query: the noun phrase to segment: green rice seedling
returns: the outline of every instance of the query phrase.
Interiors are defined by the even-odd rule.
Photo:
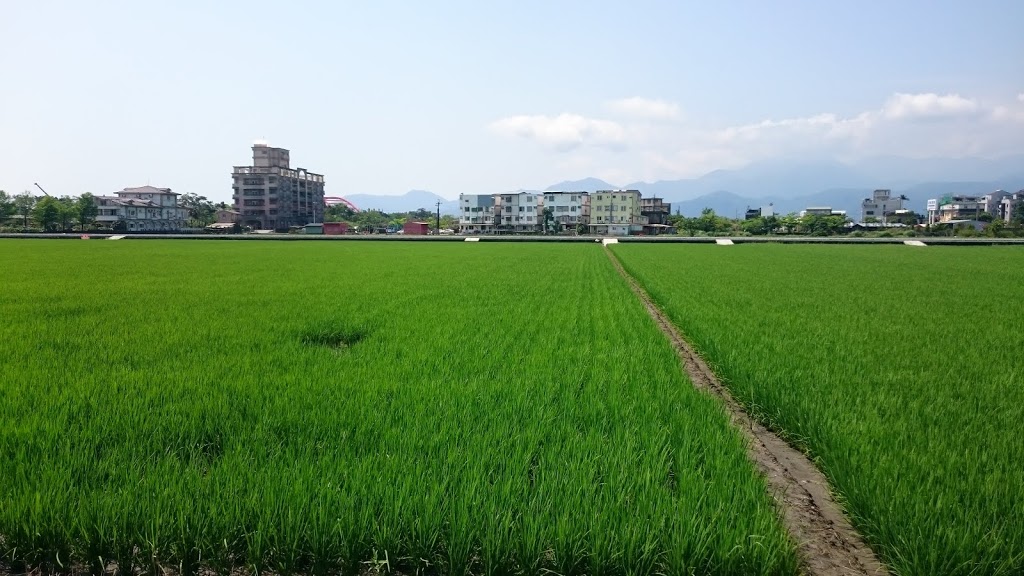
[[[98,568],[102,556],[126,570],[352,574],[374,570],[444,574],[720,573],[789,574],[797,572],[797,557],[764,485],[718,404],[688,383],[672,349],[598,246],[381,242],[59,242],[8,240],[0,243],[0,342],[9,344],[0,364],[0,454],[11,464],[0,467],[0,555],[29,569],[54,561]]]
[[[1024,447],[1020,437],[1024,418],[1024,363],[1017,352],[1024,302],[1013,293],[1024,281],[1024,250],[1014,247],[934,247],[912,250],[902,246],[817,246],[745,245],[730,247],[620,244],[612,250],[708,360],[736,396],[761,420],[812,455],[837,491],[855,525],[897,574],[1018,574],[1024,572]]]

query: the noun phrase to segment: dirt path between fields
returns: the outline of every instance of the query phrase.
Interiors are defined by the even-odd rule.
[[[627,282],[665,335],[669,338],[694,386],[712,393],[721,399],[730,415],[731,424],[746,437],[749,457],[758,467],[767,479],[771,492],[782,512],[784,524],[797,543],[804,570],[811,575],[833,576],[889,574],[887,570],[854,529],[833,498],[826,478],[803,453],[790,446],[779,437],[753,420],[719,381],[711,369],[685,340],[677,328],[653,302],[647,293],[625,269],[606,245],[604,250],[619,273]]]

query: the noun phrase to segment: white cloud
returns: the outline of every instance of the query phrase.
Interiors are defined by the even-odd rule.
[[[637,96],[618,100],[609,101],[605,104],[609,109],[623,115],[638,118],[654,120],[673,120],[679,117],[679,106],[674,103],[657,99],[649,99]]]
[[[962,97],[958,94],[940,95],[933,93],[910,94],[896,93],[886,103],[883,109],[883,114],[889,119],[939,118],[969,116],[974,115],[979,111],[979,105],[975,100]]]
[[[516,116],[495,121],[491,126],[496,133],[527,138],[567,153],[561,157],[579,175],[613,174],[618,182],[694,177],[719,168],[735,168],[761,160],[812,158],[854,161],[859,158],[882,155],[914,157],[956,157],[969,156],[994,157],[1024,153],[1024,104],[1019,95],[1001,103],[986,102],[955,94],[948,95],[896,93],[875,109],[848,115],[824,113],[728,126],[710,126],[687,122],[651,122],[652,114],[637,114],[617,122],[567,114],[556,116]]]
[[[1024,103],[1024,92],[1017,94],[1017,98],[1018,102]]]
[[[620,147],[626,143],[626,130],[618,123],[607,120],[587,118],[576,114],[563,113],[557,116],[535,115],[523,115],[506,117],[491,123],[490,128],[497,133],[507,136],[514,136],[533,140],[562,151],[571,150],[586,145]]]

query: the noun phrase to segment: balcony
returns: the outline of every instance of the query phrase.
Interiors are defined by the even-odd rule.
[[[257,174],[278,174],[280,170],[278,167],[262,167],[240,166],[235,166],[232,173],[236,175]]]

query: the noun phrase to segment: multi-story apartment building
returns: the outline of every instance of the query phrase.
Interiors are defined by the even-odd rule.
[[[641,215],[640,194],[639,190],[599,190],[594,193],[591,198],[590,223],[589,228],[592,234],[607,235],[626,235],[642,232],[646,219]]]
[[[946,196],[938,200],[938,222],[942,223],[959,220],[977,220],[981,213],[984,212],[981,198],[974,196],[965,196],[954,195],[950,196]]]
[[[495,194],[495,230],[501,232],[537,232],[542,224],[541,215],[541,197],[538,193],[526,192]]]
[[[500,213],[496,213],[496,195],[472,194],[460,194],[459,207],[459,221],[460,227],[464,232],[481,233],[490,233],[494,231],[496,219],[501,219]]]
[[[664,233],[671,228],[668,218],[671,214],[671,204],[664,202],[663,198],[652,197],[650,198],[640,198],[640,209],[641,217],[647,220],[643,227],[644,234],[656,235]]]
[[[554,226],[556,231],[576,230],[579,225],[589,225],[590,209],[590,197],[587,192],[575,191],[545,191],[542,198],[541,219],[542,226],[546,218],[545,214],[550,210]]]
[[[1012,222],[1019,210],[1024,210],[1024,189],[1015,193],[1010,194],[1002,198],[1000,205],[999,212],[1000,217],[1008,224]]]
[[[984,195],[979,198],[981,205],[981,210],[990,214],[995,218],[1004,218],[1002,211],[1002,201],[1006,198],[1012,195],[1004,190],[998,190]]]
[[[178,194],[173,192],[168,188],[160,188],[148,186],[126,188],[112,196],[95,196],[98,210],[96,222],[129,232],[152,231],[171,232],[181,230],[187,221],[187,210],[178,205]]]
[[[869,218],[873,218],[884,222],[886,215],[894,214],[898,210],[903,210],[906,197],[902,196],[892,196],[890,189],[879,189],[873,191],[872,197],[864,199],[861,206],[862,210],[862,222]]]
[[[288,149],[270,147],[264,143],[257,143],[252,146],[253,166],[236,166],[232,169],[234,210],[240,212],[242,224],[262,229],[286,230],[292,226],[302,226],[311,222],[323,222],[324,196],[324,176],[301,168],[291,169]]]

